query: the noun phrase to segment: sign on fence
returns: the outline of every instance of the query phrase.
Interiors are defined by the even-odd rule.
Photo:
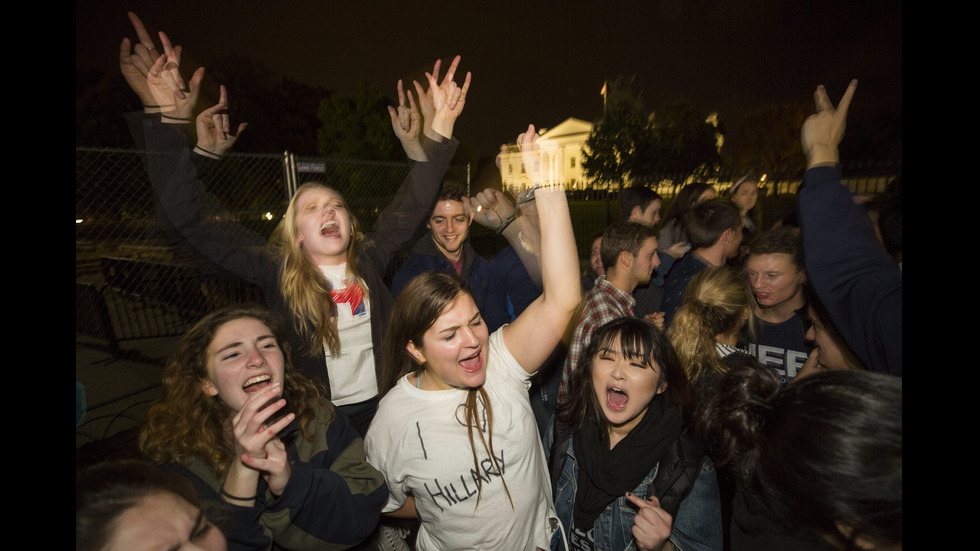
[[[298,172],[309,173],[325,173],[325,163],[317,162],[298,162],[296,165],[296,169]]]

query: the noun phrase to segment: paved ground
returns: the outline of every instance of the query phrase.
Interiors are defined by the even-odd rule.
[[[84,386],[86,411],[81,423],[76,428],[76,469],[102,459],[131,456],[137,453],[135,437],[138,427],[151,403],[159,396],[160,380],[164,365],[176,339],[172,337],[140,340],[120,343],[121,354],[114,358],[102,341],[76,335],[76,381]]]

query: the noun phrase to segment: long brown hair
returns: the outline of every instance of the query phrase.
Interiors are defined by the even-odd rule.
[[[388,325],[384,348],[384,358],[378,395],[383,396],[397,384],[398,380],[412,372],[417,377],[421,377],[427,367],[419,365],[406,349],[410,342],[420,349],[426,332],[438,319],[447,310],[464,294],[472,297],[472,293],[463,278],[455,274],[439,272],[425,272],[412,279],[402,290],[395,302]],[[482,385],[475,388],[468,388],[464,406],[466,423],[475,469],[480,470],[474,431],[478,434],[483,447],[497,468],[502,473],[493,451],[493,413],[489,397]],[[486,435],[481,431],[478,407],[480,401],[484,405],[487,425]],[[477,476],[478,492],[477,507],[482,489],[482,480]],[[507,485],[504,480],[504,489],[513,505]]]
[[[296,413],[304,437],[311,438],[317,430],[313,423],[318,408],[328,409],[327,421],[332,421],[334,417],[333,405],[323,398],[323,392],[314,382],[293,370],[291,353],[281,321],[276,315],[261,307],[245,305],[220,309],[204,317],[182,336],[164,371],[162,389],[164,394],[150,407],[139,437],[140,450],[148,457],[158,462],[188,464],[198,457],[206,462],[221,477],[236,454],[227,438],[227,423],[234,412],[217,396],[207,396],[202,389],[202,382],[210,379],[207,369],[208,349],[218,329],[229,322],[244,318],[256,319],[268,327],[282,350],[284,361],[283,396],[291,410]]]
[[[340,354],[340,344],[336,319],[337,311],[331,295],[331,286],[319,268],[311,262],[298,243],[296,228],[297,202],[299,197],[308,190],[323,189],[341,196],[336,190],[320,182],[305,182],[292,196],[283,219],[275,230],[271,243],[273,252],[280,258],[280,290],[291,313],[294,326],[308,346],[307,353],[314,356],[322,356],[324,342],[334,355]],[[357,256],[358,244],[363,238],[357,218],[348,210],[351,226],[351,233],[346,266],[347,277],[364,285],[357,266]]]

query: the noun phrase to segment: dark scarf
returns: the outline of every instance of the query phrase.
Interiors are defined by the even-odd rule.
[[[583,531],[590,530],[598,517],[608,504],[636,488],[644,478],[661,459],[681,433],[682,425],[681,412],[670,395],[666,392],[659,395],[652,400],[644,416],[632,431],[610,451],[608,432],[589,416],[574,435],[574,453],[579,464],[578,483],[574,507],[574,526]]]

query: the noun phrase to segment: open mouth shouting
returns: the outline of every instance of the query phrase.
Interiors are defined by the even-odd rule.
[[[474,374],[479,372],[483,367],[483,363],[481,354],[482,350],[478,350],[476,353],[458,362],[461,369],[468,374]]]
[[[329,238],[341,238],[340,228],[340,224],[336,220],[332,220],[328,221],[321,225],[320,230],[321,236]]]
[[[243,390],[246,394],[253,394],[267,388],[272,384],[272,377],[268,374],[264,374],[249,378],[242,386]]]
[[[606,399],[605,404],[607,408],[614,412],[621,412],[625,410],[629,401],[629,395],[619,387],[611,386],[606,388]]]

